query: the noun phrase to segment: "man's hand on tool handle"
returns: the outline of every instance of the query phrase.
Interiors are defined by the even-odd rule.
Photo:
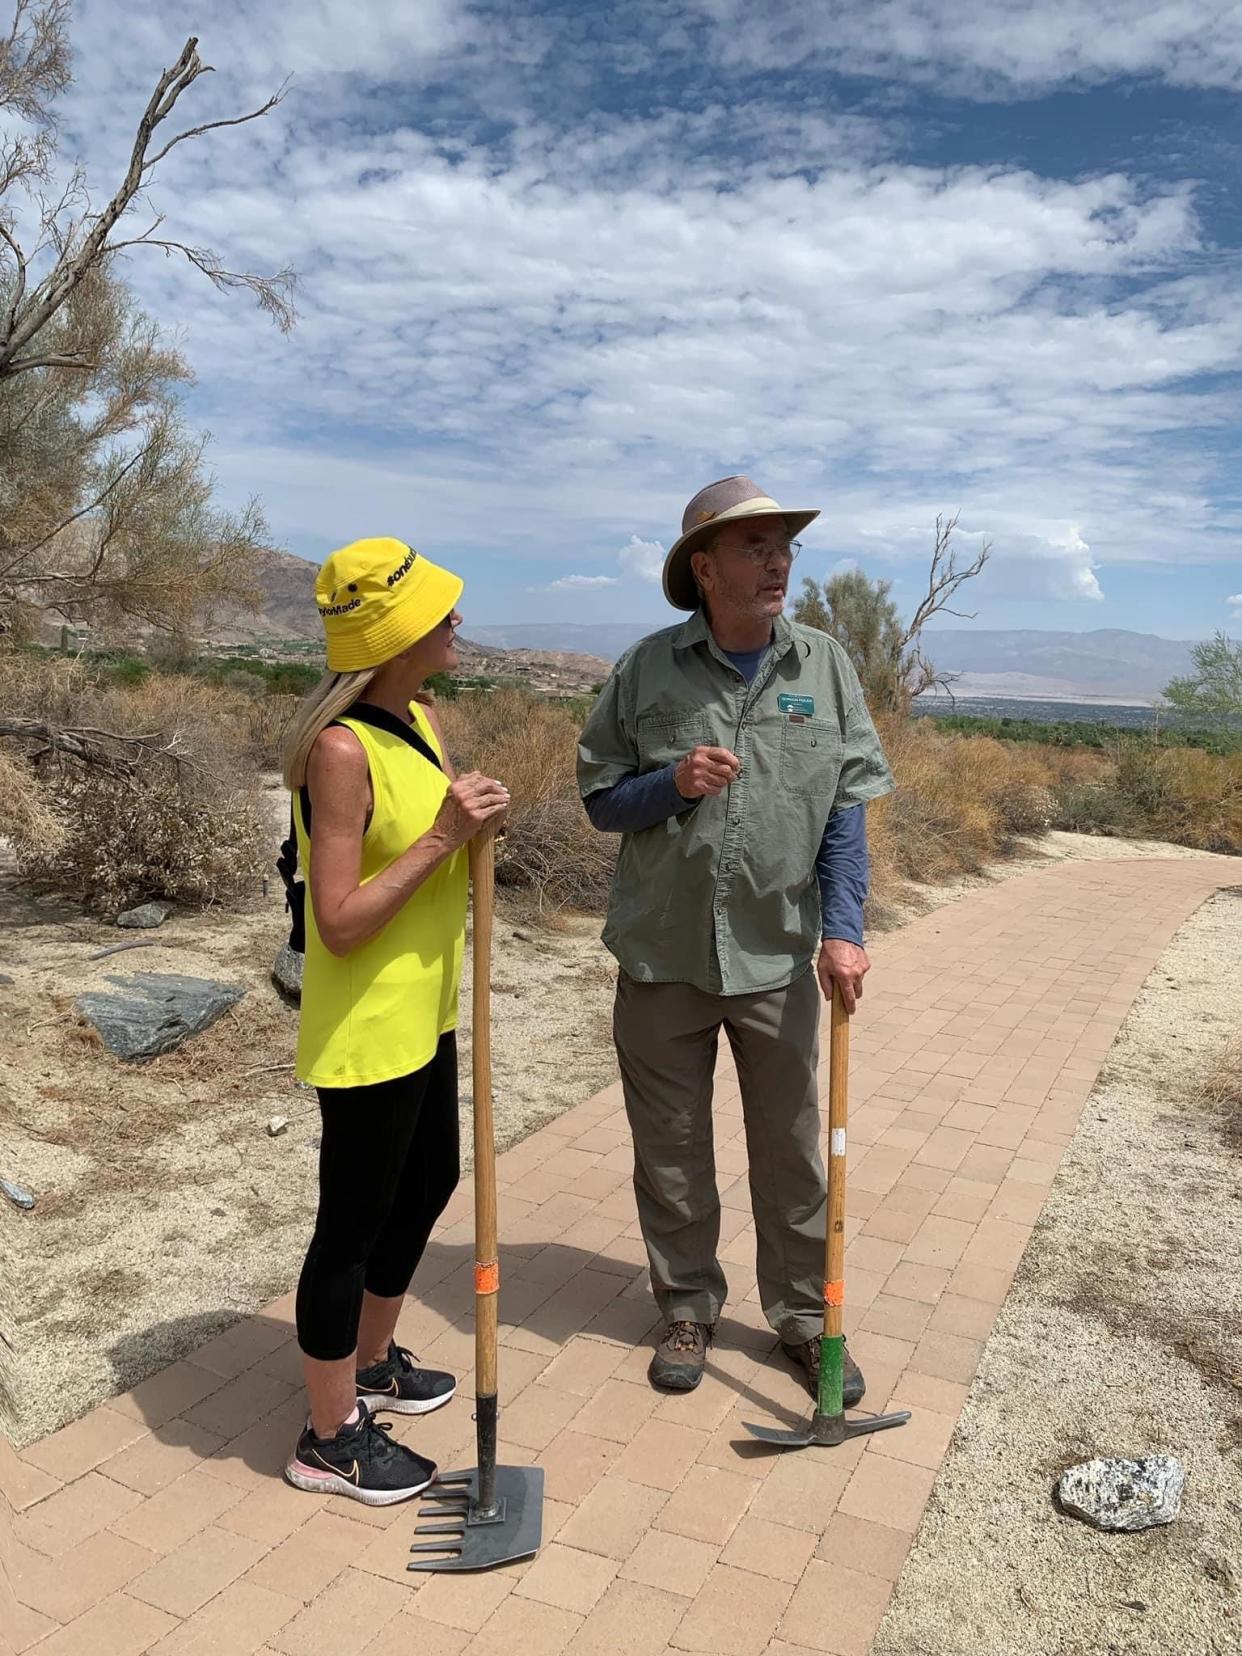
[[[846,1012],[852,1015],[863,992],[863,978],[870,969],[870,963],[864,948],[846,940],[829,938],[823,940],[817,963],[818,978],[825,999],[831,1001],[834,980],[840,987]]]
[[[501,826],[510,802],[509,790],[500,782],[473,771],[459,777],[451,784],[437,815],[433,830],[454,847],[461,847],[482,830],[493,833]]]
[[[718,795],[726,789],[741,771],[741,761],[726,748],[700,745],[695,747],[676,766],[674,778],[678,792],[687,800]]]

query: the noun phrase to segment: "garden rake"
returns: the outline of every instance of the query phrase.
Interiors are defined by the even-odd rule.
[[[473,890],[473,1011],[472,1056],[474,1128],[477,1466],[464,1472],[443,1474],[423,1498],[436,1504],[420,1510],[419,1517],[439,1520],[417,1526],[416,1534],[436,1539],[414,1543],[409,1551],[417,1556],[406,1567],[412,1571],[481,1571],[534,1555],[541,1545],[544,1472],[539,1467],[497,1466],[498,1382],[498,1299],[499,1279],[495,1151],[492,1106],[490,1032],[490,964],[494,891],[494,838],[490,835],[470,841],[470,861]]]
[[[829,1144],[824,1328],[821,1342],[817,1405],[809,1425],[791,1431],[745,1423],[753,1437],[780,1448],[804,1448],[812,1445],[834,1447],[854,1437],[905,1424],[911,1417],[909,1411],[847,1419],[843,1407],[843,1363],[844,1253],[849,1044],[849,1020],[838,985],[834,982],[830,1018]]]

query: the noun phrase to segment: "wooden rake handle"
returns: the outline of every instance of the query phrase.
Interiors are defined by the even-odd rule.
[[[495,877],[495,844],[493,834],[472,837],[468,847],[473,899],[472,1033],[472,1076],[474,1139],[476,1344],[477,1394],[482,1397],[494,1397],[497,1391],[498,1297],[499,1278],[495,1140],[493,1115],[490,1014],[490,983]]]

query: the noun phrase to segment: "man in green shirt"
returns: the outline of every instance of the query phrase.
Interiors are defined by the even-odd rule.
[[[725,1029],[738,1069],[748,1151],[760,1298],[765,1314],[813,1394],[818,1378],[826,1198],[816,1080],[819,1003],[837,981],[852,1011],[869,965],[862,943],[861,906],[866,887],[865,804],[894,786],[850,660],[830,636],[787,620],[783,612],[797,533],[819,513],[785,511],[746,477],[734,476],[710,485],[692,499],[664,566],[664,595],[692,618],[640,641],[617,663],[583,729],[578,756],[579,789],[595,826],[623,833],[604,940],[620,964],[613,1026],[635,1151],[635,1190],[654,1292],[667,1324],[648,1371],[653,1384],[672,1391],[697,1386],[727,1289],[717,1254],[720,1218],[712,1139],[712,1082],[719,1031]],[[846,1403],[862,1400],[864,1379],[846,1355]]]

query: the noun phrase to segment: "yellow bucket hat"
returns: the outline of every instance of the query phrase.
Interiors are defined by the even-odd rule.
[[[464,588],[464,581],[393,537],[362,539],[332,553],[320,569],[316,582],[316,600],[326,639],[328,669],[339,672],[350,672],[380,666],[433,630],[452,612]]]

